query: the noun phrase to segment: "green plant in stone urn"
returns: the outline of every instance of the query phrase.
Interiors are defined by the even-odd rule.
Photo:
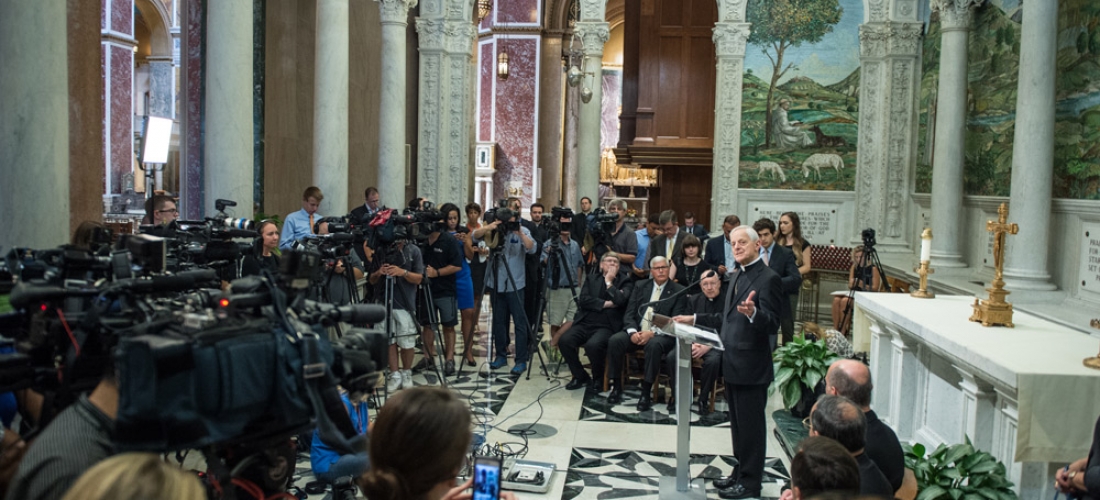
[[[769,389],[769,396],[777,390],[782,395],[785,409],[793,409],[803,397],[803,387],[812,392],[825,375],[830,364],[840,358],[836,354],[829,350],[823,340],[809,341],[802,336],[795,336],[793,340],[776,349],[773,354],[775,378]]]
[[[1014,500],[1018,498],[1013,489],[1013,483],[1007,480],[1005,466],[988,452],[976,450],[967,436],[965,443],[952,445],[941,444],[927,456],[925,447],[918,443],[913,445],[903,444],[906,468],[911,469],[916,477],[918,488],[917,500],[957,500],[962,499],[987,500]]]

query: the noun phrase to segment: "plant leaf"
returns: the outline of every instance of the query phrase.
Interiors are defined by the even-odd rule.
[[[947,464],[954,463],[964,457],[974,453],[973,445],[966,443],[964,444],[958,444],[951,446],[944,458],[944,463]]]
[[[915,500],[935,500],[940,499],[947,495],[947,490],[937,485],[929,485],[929,486],[921,490]]]
[[[803,381],[807,387],[814,391],[821,379],[823,375],[822,372],[817,369],[810,369],[804,374]]]
[[[964,492],[960,489],[952,488],[947,491],[953,500],[960,500]]]
[[[912,448],[913,453],[919,457],[923,459],[926,455],[926,449],[924,445],[917,442]]]
[[[956,480],[962,479],[962,476],[959,470],[955,467],[946,467],[941,473],[942,476]]]
[[[801,385],[792,381],[785,386],[781,388],[783,395],[784,404],[787,409],[793,408],[797,404],[801,397],[802,392]]]
[[[983,474],[987,473],[994,472],[997,468],[998,463],[994,461],[985,461],[976,465],[972,468],[970,470],[971,475],[978,474]]]
[[[782,386],[787,383],[794,374],[794,369],[790,367],[784,367],[777,370],[775,375],[774,384],[777,386]]]

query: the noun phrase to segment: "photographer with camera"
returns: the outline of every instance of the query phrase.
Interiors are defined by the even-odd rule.
[[[625,219],[627,209],[626,202],[621,199],[615,199],[610,202],[606,215],[597,210],[589,218],[590,229],[589,234],[593,237],[591,251],[594,255],[595,262],[599,262],[607,251],[614,251],[619,257],[622,269],[629,269],[631,265],[635,263],[638,252],[638,243],[637,236]],[[613,224],[609,221],[603,222],[604,218],[613,219]]]
[[[435,210],[427,212],[432,219],[431,228],[422,249],[425,266],[425,276],[428,280],[432,304],[421,301],[424,309],[420,315],[424,355],[414,371],[431,370],[434,366],[436,353],[435,336],[431,319],[434,315],[426,308],[432,308],[438,315],[438,322],[442,326],[445,353],[444,376],[454,375],[455,328],[458,324],[456,275],[462,270],[463,257],[461,244],[446,228],[443,214]]]
[[[364,194],[365,200],[364,204],[352,210],[349,214],[349,218],[355,222],[360,223],[364,223],[368,222],[383,208],[380,202],[380,194],[376,187],[371,186],[366,189]]]
[[[556,348],[562,334],[569,330],[577,310],[577,304],[574,296],[580,283],[583,258],[579,243],[571,239],[572,210],[562,207],[554,207],[552,211],[549,234],[558,233],[556,238],[548,239],[543,246],[542,259],[545,266],[548,281],[547,304],[547,318],[550,325],[551,339],[549,345]]]
[[[528,319],[532,324],[532,332],[541,336],[541,319],[538,308],[539,295],[544,287],[545,281],[540,257],[543,249],[543,244],[549,237],[546,227],[548,219],[544,219],[544,206],[539,203],[535,203],[530,206],[531,221],[521,219],[521,223],[529,230],[537,246],[537,253],[528,255],[525,259],[527,282],[524,297],[525,312]]]
[[[393,294],[390,300],[393,307],[392,313],[387,319],[391,333],[389,340],[388,366],[390,373],[387,378],[387,392],[394,392],[400,389],[413,387],[412,370],[417,332],[412,314],[416,311],[416,295],[417,287],[424,278],[424,263],[420,248],[401,239],[392,244],[392,248],[377,252],[369,247],[365,247],[368,258],[373,264],[379,266],[369,274],[369,281],[373,286],[385,279],[394,280]],[[399,369],[398,356],[404,369]]]
[[[290,249],[293,243],[316,234],[315,227],[315,222],[323,218],[318,212],[320,204],[324,197],[320,189],[315,186],[310,186],[303,193],[302,209],[287,215],[282,229],[279,247],[284,250]]]
[[[474,239],[479,241],[488,238],[495,253],[486,274],[486,285],[494,292],[492,296],[492,333],[496,350],[494,359],[490,364],[490,369],[498,369],[507,365],[507,350],[509,343],[509,318],[514,323],[516,344],[515,351],[515,364],[511,373],[517,376],[525,371],[528,358],[528,344],[530,340],[530,324],[524,310],[523,298],[526,281],[525,256],[537,253],[537,246],[528,229],[520,225],[518,212],[505,208],[497,208],[490,223],[473,232]]]

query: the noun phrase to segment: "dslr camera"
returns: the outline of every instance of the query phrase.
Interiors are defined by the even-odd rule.
[[[872,228],[868,228],[861,231],[861,235],[864,247],[867,249],[872,249],[876,244],[876,231]]]

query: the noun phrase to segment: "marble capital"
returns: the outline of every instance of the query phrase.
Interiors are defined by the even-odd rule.
[[[418,0],[375,0],[379,5],[381,21],[382,24],[396,24],[407,25],[407,21],[408,11],[417,6]]]
[[[931,6],[932,10],[940,13],[940,19],[944,30],[968,30],[971,26],[974,8],[978,6],[986,0],[931,0]]]
[[[917,56],[921,48],[923,29],[923,23],[881,22],[861,24],[859,32],[861,57],[884,57],[893,55],[912,56]]]
[[[751,33],[751,24],[747,23],[729,22],[718,22],[713,29],[713,38],[716,48],[716,56],[720,58],[725,57],[744,57],[746,53],[747,40]]]
[[[609,40],[610,36],[609,23],[597,21],[584,21],[575,23],[575,33],[582,39],[584,54],[588,57],[592,57],[603,53],[604,44]]]
[[[745,20],[746,16],[746,12],[747,0],[717,0],[718,6],[718,22],[741,22]]]
[[[603,20],[607,17],[605,16],[606,8],[607,0],[580,0],[580,18],[587,21],[598,20]]]

